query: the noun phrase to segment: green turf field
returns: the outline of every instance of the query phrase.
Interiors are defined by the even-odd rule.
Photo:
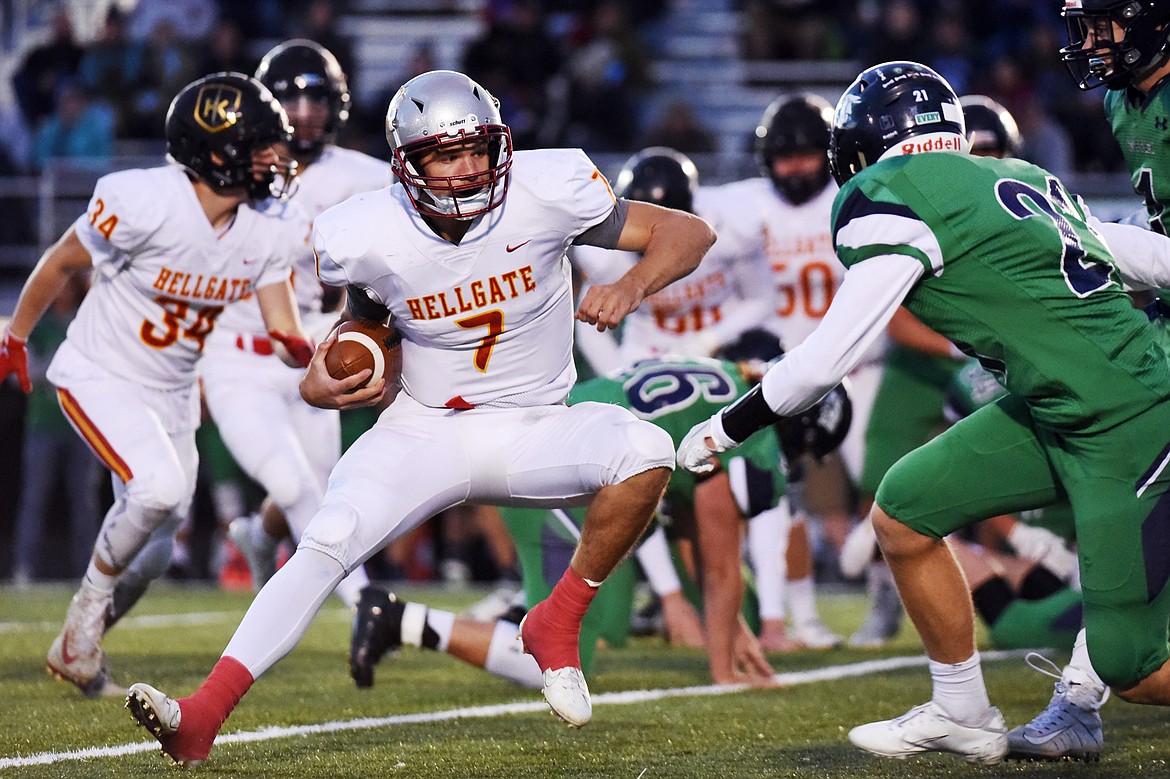
[[[633,779],[708,777],[1082,777],[1170,777],[1170,711],[1110,701],[1105,708],[1106,752],[1100,764],[1010,764],[984,769],[941,755],[903,761],[882,760],[854,750],[844,737],[850,726],[895,715],[929,698],[928,673],[920,666],[862,674],[855,664],[869,660],[920,656],[917,638],[909,626],[887,651],[805,652],[772,658],[776,671],[793,675],[786,689],[708,695],[705,660],[700,652],[672,650],[656,640],[641,640],[622,650],[604,650],[589,681],[596,702],[593,723],[573,731],[548,714],[537,692],[520,689],[447,657],[408,648],[381,664],[374,689],[357,691],[347,675],[348,614],[331,599],[297,649],[259,681],[225,725],[231,743],[220,743],[197,773],[209,777],[535,777],[627,777]],[[70,686],[43,673],[43,657],[64,616],[72,588],[56,587],[22,591],[0,588],[0,777],[139,777],[176,772],[115,698],[87,702]],[[245,595],[161,583],[105,641],[119,682],[147,681],[175,696],[192,692],[218,656],[251,599]],[[1002,708],[1010,726],[1028,719],[1047,702],[1052,685],[1015,656],[986,664],[992,699]],[[862,596],[850,592],[821,596],[822,612],[831,627],[846,633],[861,621]],[[478,591],[415,590],[403,595],[457,611],[484,593]],[[853,677],[823,681],[808,680],[806,671],[842,665]],[[630,703],[616,693],[641,690],[683,692],[670,698],[660,691]],[[94,749],[80,760],[75,752]]]

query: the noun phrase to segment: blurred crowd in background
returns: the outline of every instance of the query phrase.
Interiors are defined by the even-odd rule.
[[[79,34],[76,3],[24,2],[43,22],[43,42],[16,48],[10,13],[15,0],[0,1],[4,72],[12,79],[0,98],[0,176],[36,174],[53,158],[70,157],[102,164],[127,150],[161,156],[163,120],[170,99],[190,80],[219,70],[252,73],[265,50],[293,36],[313,39],[335,53],[349,77],[356,104],[339,143],[385,159],[384,111],[397,86],[416,74],[439,67],[458,67],[498,96],[518,149],[554,146],[583,147],[590,155],[633,152],[661,144],[695,155],[729,150],[721,116],[684,98],[650,101],[669,74],[670,15],[681,7],[717,9],[738,19],[738,57],[745,62],[846,61],[861,67],[892,59],[922,60],[943,74],[959,92],[988,94],[1014,113],[1025,141],[1021,156],[1059,174],[1121,171],[1124,162],[1102,115],[1102,92],[1080,93],[1058,59],[1065,35],[1058,0],[645,0],[634,3],[611,0],[439,0],[425,5],[426,14],[469,14],[479,21],[479,34],[469,38],[455,62],[443,61],[441,42],[421,35],[403,57],[404,71],[388,76],[365,66],[338,19],[358,11],[359,0],[151,0],[81,4],[96,17],[89,36]],[[0,579],[70,578],[80,575],[109,496],[108,479],[68,429],[45,379],[27,400],[11,385],[0,386],[0,472],[8,498],[0,503],[0,538],[13,554],[0,556]],[[384,561],[381,574],[416,578],[491,579],[508,574],[513,563],[489,533],[482,537],[472,517],[460,516],[422,534]],[[177,559],[179,575],[208,578],[219,568],[213,541],[225,513],[251,511],[262,496],[241,478],[210,427],[200,434],[204,473],[191,529],[190,556]],[[46,364],[76,301],[60,303],[35,347]],[[29,219],[5,218],[0,226],[0,245],[36,241]],[[375,6],[406,15],[424,10],[419,3],[365,0],[360,9],[367,19]],[[347,416],[347,443],[373,418],[356,412]],[[750,132],[729,143],[736,152],[750,149]]]
[[[633,4],[609,0],[487,0],[477,5],[482,33],[467,43],[457,64],[436,61],[436,41],[420,38],[406,59],[408,69],[379,84],[359,84],[365,73],[352,41],[339,31],[338,19],[349,11],[346,0],[140,0],[128,10],[111,2],[92,40],[80,41],[72,15],[64,4],[51,16],[49,40],[22,53],[12,75],[13,104],[3,108],[0,173],[36,171],[52,156],[99,157],[113,155],[117,141],[158,141],[168,101],[185,83],[207,73],[229,70],[251,73],[268,46],[290,37],[312,38],[337,54],[358,99],[345,144],[382,156],[384,109],[399,83],[439,65],[457,66],[498,95],[518,148],[578,145],[590,152],[631,152],[651,144],[669,145],[689,153],[716,151],[720,117],[692,112],[683,100],[652,114],[642,107],[664,77],[654,66],[663,42],[663,21],[675,4],[704,5],[704,0],[645,0]],[[1025,140],[1025,152],[1057,172],[1120,170],[1121,158],[1101,118],[1101,94],[1078,92],[1055,54],[1065,36],[1056,0],[738,0],[712,3],[739,17],[739,55],[746,60],[849,60],[861,67],[891,59],[912,59],[931,65],[948,79],[959,94],[975,92],[992,96],[1015,114]],[[458,11],[466,4],[437,2],[427,12]]]

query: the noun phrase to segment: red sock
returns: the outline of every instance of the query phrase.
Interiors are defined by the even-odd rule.
[[[183,726],[187,725],[189,716],[194,727],[205,728],[214,726],[213,737],[238,703],[254,682],[254,678],[244,665],[234,658],[223,656],[216,664],[204,682],[194,694],[178,701],[183,715],[181,722]]]
[[[568,568],[549,596],[532,611],[537,612],[535,624],[526,624],[525,628],[535,629],[534,633],[524,637],[526,645],[532,653],[542,671],[567,667],[580,667],[579,638],[582,620],[598,589],[589,585],[584,579]]]
[[[565,572],[555,587],[547,600],[557,614],[562,615],[564,619],[557,619],[558,623],[564,622],[578,629],[588,608],[599,589],[588,584],[585,579],[574,572],[570,566]]]

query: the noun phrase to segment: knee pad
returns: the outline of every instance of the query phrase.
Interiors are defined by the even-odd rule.
[[[1160,643],[1155,646],[1149,641],[1142,641],[1142,632],[1133,630],[1131,621],[1125,620],[1132,628],[1127,630],[1119,624],[1100,626],[1089,616],[1094,610],[1086,603],[1087,646],[1094,670],[1107,685],[1123,690],[1133,686],[1160,667],[1167,660],[1164,626]]]
[[[274,458],[269,460],[260,468],[256,479],[265,489],[272,500],[286,512],[302,498],[304,491],[316,483],[316,477],[284,458]]]
[[[352,559],[352,542],[357,534],[359,518],[355,510],[347,504],[336,502],[324,504],[304,530],[298,548],[307,548],[314,549],[328,555],[339,562],[348,574],[357,562]]]
[[[627,434],[628,441],[634,453],[656,466],[667,466],[673,469],[674,463],[675,448],[672,439],[668,433],[655,425],[645,422],[639,424],[631,425]]]
[[[181,513],[191,503],[191,488],[187,478],[180,469],[169,468],[164,466],[150,469],[144,473],[137,473],[126,485],[126,495],[128,500],[148,511],[165,515]]]

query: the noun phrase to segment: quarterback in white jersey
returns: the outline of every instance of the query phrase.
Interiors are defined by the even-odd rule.
[[[386,126],[399,185],[352,198],[317,218],[313,239],[324,281],[348,285],[350,312],[375,321],[390,315],[403,338],[402,392],[337,463],[323,504],[289,562],[263,587],[206,683],[194,695],[175,701],[147,684],[132,685],[128,705],[174,759],[188,764],[204,760],[222,723],[255,679],[292,648],[323,601],[344,575],[382,547],[440,511],[463,502],[550,506],[590,503],[588,518],[573,563],[548,598],[529,611],[521,631],[523,643],[542,668],[545,698],[556,713],[575,726],[589,722],[592,710],[577,651],[581,620],[597,588],[645,530],[670,475],[670,436],[617,406],[563,403],[574,376],[571,352],[574,314],[566,249],[576,240],[642,252],[643,260],[616,283],[592,288],[575,315],[603,329],[615,326],[648,295],[694,269],[715,236],[707,224],[692,215],[614,198],[605,179],[581,151],[512,152],[510,132],[500,119],[498,101],[462,73],[432,70],[405,83],[389,106]],[[385,394],[384,378],[359,389],[367,373],[335,381],[323,366],[332,337],[321,344],[300,386],[306,401],[326,407],[369,405]]]
[[[771,310],[771,282],[763,255],[763,234],[752,225],[736,218],[735,211],[743,205],[718,195],[719,189],[698,187],[694,165],[686,156],[666,147],[649,147],[630,158],[620,171],[615,189],[616,195],[695,213],[714,227],[720,237],[694,273],[659,290],[625,320],[619,344],[612,335],[579,325],[578,346],[597,374],[605,375],[643,359],[666,355],[711,356],[722,346],[735,341],[744,331],[758,326]],[[639,260],[638,254],[579,245],[573,249],[572,260],[589,285],[615,282]]]
[[[275,571],[277,545],[290,531],[295,542],[319,507],[329,475],[341,454],[339,411],[308,406],[301,398],[297,387],[301,372],[285,365],[276,354],[255,301],[245,300],[225,308],[199,367],[208,408],[228,449],[243,471],[263,487],[268,497],[260,514],[236,519],[230,525],[230,536],[248,561],[257,590]],[[328,208],[360,192],[387,187],[394,181],[389,163],[332,144],[348,113],[349,97],[345,75],[331,52],[309,40],[291,40],[274,47],[262,60],[255,77],[272,91],[288,113],[294,134],[289,148],[298,166],[297,185],[289,198],[314,219]],[[323,288],[318,281],[312,249],[306,242],[293,267],[294,285],[304,328],[321,341],[338,315],[322,310]],[[360,567],[337,588],[337,594],[348,606],[356,605],[361,588],[369,582]]]
[[[153,535],[167,537],[188,509],[194,492],[197,460],[194,433],[200,418],[195,365],[225,306],[255,297],[266,323],[304,365],[313,349],[301,329],[289,281],[289,262],[303,250],[309,223],[297,206],[271,199],[281,161],[273,147],[290,133],[285,112],[264,86],[246,76],[222,73],[191,83],[174,99],[166,120],[167,149],[174,166],[109,174],[99,180],[87,211],[43,257],[24,286],[0,354],[0,378],[14,370],[27,388],[27,372],[23,366],[23,342],[70,274],[93,270],[93,284],[48,371],[66,416],[114,476],[115,503],[105,517],[86,576],[47,658],[48,669],[94,696],[113,689],[100,643],[117,579]]]

